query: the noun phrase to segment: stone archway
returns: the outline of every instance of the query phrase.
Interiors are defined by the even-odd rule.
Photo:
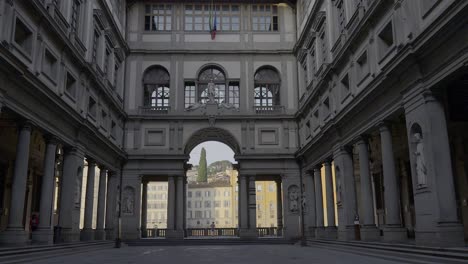
[[[209,127],[200,129],[191,135],[185,145],[184,153],[188,155],[197,145],[206,141],[217,141],[225,144],[233,150],[236,155],[240,153],[240,146],[237,140],[233,134],[226,130],[221,128],[215,127]]]

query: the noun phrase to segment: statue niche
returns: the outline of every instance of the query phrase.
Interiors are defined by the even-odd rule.
[[[122,198],[122,213],[125,215],[133,215],[134,213],[134,209],[135,193],[134,188],[130,187],[131,186],[126,186],[123,191]]]
[[[422,134],[422,128],[417,124],[412,125],[411,133],[414,141],[413,144],[413,154],[415,158],[415,168],[417,184],[418,189],[427,185],[427,170],[424,152],[424,140]]]
[[[291,185],[288,189],[289,210],[292,213],[299,213],[299,187],[296,185]]]

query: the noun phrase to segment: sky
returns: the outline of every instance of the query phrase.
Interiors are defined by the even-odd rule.
[[[207,159],[207,163],[208,165],[216,161],[224,160],[228,160],[232,162],[232,163],[236,163],[234,159],[234,153],[231,148],[224,144],[216,141],[208,141],[203,143],[202,143],[197,146],[191,151],[189,163],[195,166],[198,165],[201,153],[201,149],[204,147],[206,151]]]

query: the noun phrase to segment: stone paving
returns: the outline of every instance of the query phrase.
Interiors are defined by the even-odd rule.
[[[376,258],[363,256],[331,250],[311,247],[301,247],[297,245],[252,245],[250,246],[243,245],[239,246],[184,246],[142,247],[123,247],[119,249],[114,248],[45,259],[37,261],[33,261],[28,263],[65,263],[69,264],[78,263],[96,263],[100,264],[109,263],[117,264],[122,263],[128,264],[133,263],[143,264],[144,263],[162,263],[175,264],[182,263],[187,264],[192,263],[243,264],[255,263],[256,264],[287,264],[292,263],[303,264],[350,264],[354,263],[359,264],[388,264],[399,263]]]

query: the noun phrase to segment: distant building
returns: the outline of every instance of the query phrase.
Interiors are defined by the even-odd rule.
[[[187,191],[187,200],[186,209],[187,211],[186,228],[209,228],[213,221],[217,228],[238,228],[238,202],[237,171],[228,169],[224,172],[217,173],[209,183],[199,183],[189,180]],[[277,215],[276,186],[274,182],[268,181],[257,181],[256,186],[257,208],[257,227],[277,227]],[[167,182],[150,182],[148,188],[147,228],[167,228],[167,193],[168,187]],[[187,172],[187,176],[196,179],[196,171],[191,170]]]

